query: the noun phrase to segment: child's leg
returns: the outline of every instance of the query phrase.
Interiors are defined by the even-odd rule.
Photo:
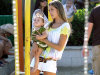
[[[40,75],[40,70],[36,70],[34,73],[32,70],[34,68],[30,67],[30,75]]]
[[[42,51],[41,47],[40,49],[39,47],[38,50],[37,54],[35,54],[35,64],[33,70],[35,72],[37,70],[39,62],[39,56],[41,55]]]
[[[37,50],[38,50],[38,47],[35,41],[32,46],[32,49],[30,53],[30,62],[31,62],[33,57],[34,57]]]

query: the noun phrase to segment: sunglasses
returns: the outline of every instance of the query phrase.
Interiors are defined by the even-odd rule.
[[[48,0],[39,0],[42,2],[43,2]]]

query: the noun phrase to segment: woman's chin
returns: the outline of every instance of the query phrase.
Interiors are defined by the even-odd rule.
[[[53,15],[52,17],[51,15],[52,19],[54,19]]]

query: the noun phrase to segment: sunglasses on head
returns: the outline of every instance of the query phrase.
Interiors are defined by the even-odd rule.
[[[48,0],[39,0],[42,2],[43,2]]]

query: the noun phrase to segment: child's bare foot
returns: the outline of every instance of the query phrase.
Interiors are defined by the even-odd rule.
[[[37,68],[33,68],[33,72],[36,72]]]

